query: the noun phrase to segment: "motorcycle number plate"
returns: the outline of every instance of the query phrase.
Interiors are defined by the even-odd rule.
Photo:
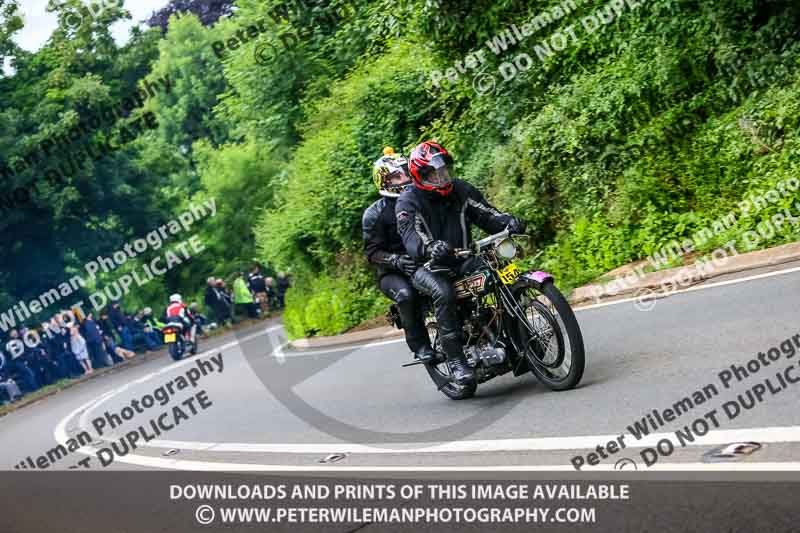
[[[497,271],[500,278],[504,285],[510,285],[514,283],[520,275],[521,273],[519,269],[515,264],[512,263],[503,269]]]
[[[176,334],[174,333],[167,333],[164,338],[164,342],[167,343],[175,343],[176,341]]]

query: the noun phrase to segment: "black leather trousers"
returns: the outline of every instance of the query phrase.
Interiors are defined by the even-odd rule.
[[[418,293],[413,287],[409,278],[399,273],[390,273],[381,277],[379,285],[382,292],[396,304],[403,325],[406,341],[410,349],[415,352],[424,346],[430,345],[430,339],[425,325]]]
[[[442,350],[448,359],[459,359],[463,357],[463,345],[462,324],[457,312],[455,291],[453,287],[453,279],[448,273],[452,272],[459,276],[465,275],[478,269],[479,263],[474,257],[466,260],[456,263],[447,270],[433,272],[423,267],[418,269],[413,278],[413,284],[415,288],[432,299],[435,310]]]

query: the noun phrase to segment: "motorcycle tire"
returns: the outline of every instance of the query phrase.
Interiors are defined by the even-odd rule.
[[[178,343],[173,343],[169,345],[169,353],[172,359],[179,362],[182,358],[182,352],[179,347]]]
[[[552,339],[558,343],[556,361],[560,375],[554,373],[551,365],[541,362],[536,354],[527,353],[523,354],[529,367],[538,380],[553,391],[560,391],[573,389],[580,383],[585,369],[585,351],[581,331],[574,313],[566,299],[550,280],[540,284],[529,280],[523,286],[515,288],[515,297],[523,306],[521,298],[525,291],[532,290],[544,296],[552,306],[552,310],[538,300],[530,305],[541,320],[546,324],[559,326],[553,333]],[[523,324],[519,323],[519,339],[528,339],[530,335]],[[562,368],[568,356],[570,364],[566,370]],[[564,343],[565,335],[570,345]],[[528,344],[528,340],[521,344]]]

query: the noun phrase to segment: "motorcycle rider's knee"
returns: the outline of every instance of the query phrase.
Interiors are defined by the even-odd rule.
[[[416,303],[416,294],[414,290],[410,287],[405,287],[396,291],[394,300],[397,304],[404,305],[412,305]]]

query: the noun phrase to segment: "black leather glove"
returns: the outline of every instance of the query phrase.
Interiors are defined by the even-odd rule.
[[[445,242],[440,240],[436,240],[428,245],[428,254],[431,258],[432,262],[436,263],[451,254],[452,248],[449,244]]]
[[[397,257],[394,265],[396,269],[402,272],[409,277],[413,276],[416,271],[418,266],[414,260],[410,256],[406,255],[401,255]]]
[[[511,234],[524,234],[527,228],[527,224],[519,218],[513,217],[507,226],[507,228]]]

